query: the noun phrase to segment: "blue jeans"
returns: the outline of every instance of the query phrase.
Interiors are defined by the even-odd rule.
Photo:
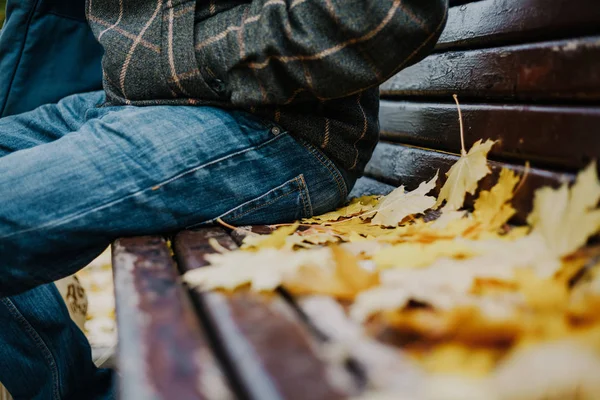
[[[74,273],[93,259],[113,240],[121,236],[160,234],[212,223],[218,218],[234,225],[261,224],[286,222],[329,211],[344,202],[353,180],[335,166],[319,149],[296,140],[279,126],[242,111],[228,111],[211,107],[166,106],[138,107],[128,106],[104,107],[102,91],[68,97],[54,105],[47,105],[27,113],[0,119],[0,278],[0,380],[17,399],[46,399],[112,398],[109,374],[92,366],[89,345],[83,335],[71,321],[54,285],[49,283]]]

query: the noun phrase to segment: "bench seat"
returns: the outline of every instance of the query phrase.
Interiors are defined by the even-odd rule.
[[[463,107],[466,148],[481,138],[499,141],[490,154],[490,165],[494,173],[483,180],[480,186],[489,189],[501,167],[528,174],[513,203],[517,211],[514,222],[521,223],[531,209],[534,190],[542,186],[556,186],[574,179],[575,173],[600,155],[600,3],[596,0],[460,0],[451,2],[448,24],[433,55],[398,74],[381,87],[381,142],[352,195],[385,194],[402,184],[410,191],[439,171],[442,177],[460,155],[459,123],[452,95],[457,94]],[[353,346],[340,346],[351,339],[353,324],[324,298],[314,297],[295,299],[283,290],[267,295],[240,291],[230,296],[215,292],[200,293],[183,286],[180,274],[206,265],[205,256],[215,251],[210,241],[233,250],[241,239],[219,227],[181,232],[168,241],[160,237],[122,238],[112,245],[119,333],[119,363],[122,398],[129,400],[164,399],[344,399],[364,389],[373,379],[384,380],[391,385],[409,385],[412,378],[400,353],[389,343],[356,340]],[[269,232],[271,227],[254,227],[255,232]]]

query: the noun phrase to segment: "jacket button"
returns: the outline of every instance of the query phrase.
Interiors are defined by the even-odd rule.
[[[223,96],[227,94],[227,89],[225,84],[222,80],[215,78],[211,83],[210,85],[213,90],[218,94]]]
[[[281,133],[281,129],[279,127],[275,126],[276,127],[272,127],[271,132],[272,134],[276,136],[280,134]]]

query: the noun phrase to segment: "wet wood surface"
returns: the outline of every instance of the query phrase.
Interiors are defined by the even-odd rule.
[[[121,398],[131,400],[176,399],[180,400],[205,399],[227,399],[232,397],[219,364],[216,360],[187,294],[182,285],[174,262],[164,239],[157,237],[138,237],[117,240],[113,245],[113,267],[114,271],[119,342],[119,370],[123,378],[119,380]]]
[[[328,367],[318,355],[318,344],[295,314],[294,310],[277,294],[263,295],[244,290],[238,290],[233,293],[205,292],[194,291],[194,295],[205,324],[212,333],[230,368],[232,376],[244,395],[251,399],[332,399],[347,398],[342,390],[333,386],[327,376]],[[196,231],[185,231],[178,234],[174,241],[175,254],[183,273],[206,265],[206,255],[216,252],[211,242],[216,243],[227,248],[236,248],[234,241],[222,228],[212,228]]]
[[[477,50],[457,51],[431,55],[422,61],[402,71],[381,86],[382,96],[425,97],[437,97],[451,101],[452,94],[458,94],[463,102],[475,98],[479,99],[554,101],[560,100],[577,101],[600,101],[600,36],[578,39],[538,43]]]
[[[447,25],[437,45],[437,50],[443,50],[451,48],[461,48],[488,47],[519,43],[568,38],[600,33],[600,2],[595,0],[520,0],[484,0],[450,8]]]
[[[387,195],[396,188],[368,177],[361,177],[356,183],[354,187],[349,195],[349,198],[353,198],[370,195]]]
[[[489,154],[493,157],[520,162],[529,161],[535,166],[548,166],[556,169],[575,170],[583,168],[600,155],[600,106],[595,107],[515,105],[473,104],[461,104],[465,130],[465,139],[467,150],[479,139],[491,139],[499,141]],[[460,152],[460,130],[456,104],[382,101],[380,112],[382,136],[384,140],[458,153]]]
[[[438,180],[438,186],[433,193],[437,194],[445,181],[445,174],[458,159],[459,155],[410,146],[393,144],[383,142],[379,144],[375,151],[372,161],[368,165],[366,174],[370,177],[395,186],[405,185],[407,190],[413,190],[422,182],[432,179],[439,169],[441,179]],[[524,182],[515,195],[512,203],[517,211],[516,222],[523,222],[531,209],[535,190],[543,186],[557,186],[564,182],[570,182],[575,177],[571,174],[540,169],[531,168]],[[505,167],[513,170],[521,176],[525,175],[525,167],[519,165],[490,161],[489,165],[493,173],[484,178],[478,186],[483,190],[491,188],[496,182],[499,171]],[[471,204],[473,199],[468,196],[467,205]]]

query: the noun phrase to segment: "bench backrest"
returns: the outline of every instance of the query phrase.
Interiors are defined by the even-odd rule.
[[[462,105],[467,150],[477,140],[490,138],[499,141],[490,154],[493,171],[506,167],[524,172],[524,165],[527,160],[532,164],[526,181],[515,197],[521,219],[530,209],[533,191],[541,185],[556,185],[563,181],[572,179],[572,173],[600,156],[600,2],[593,0],[487,0],[469,1],[452,1],[447,26],[434,53],[421,62],[399,73],[381,87],[382,100],[380,112],[382,139],[365,174],[370,178],[396,186],[403,184],[412,191],[421,182],[434,176],[436,170],[445,173],[456,160],[460,151],[459,123],[452,95],[457,93]],[[496,179],[491,175],[482,186],[490,186]]]

